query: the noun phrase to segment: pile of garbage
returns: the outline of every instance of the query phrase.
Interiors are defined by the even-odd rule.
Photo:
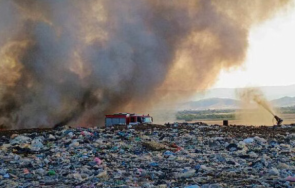
[[[156,187],[160,188],[179,187],[191,188],[252,187],[294,187],[295,177],[295,128],[291,126],[286,126],[274,128],[270,127],[223,126],[202,124],[200,125],[192,124],[184,126],[160,126],[152,127],[148,126],[142,127],[113,129],[91,128],[75,128],[63,127],[58,130],[52,130],[24,133],[2,134],[0,138],[0,187],[75,187],[79,188],[86,187]]]

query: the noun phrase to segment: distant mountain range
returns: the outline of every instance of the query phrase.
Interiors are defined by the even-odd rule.
[[[238,108],[239,104],[239,102],[238,100],[223,98],[211,98],[209,99],[205,99],[197,101],[193,101],[187,102],[182,104],[180,108],[184,110],[193,109],[201,110],[210,109],[234,109]]]
[[[193,109],[197,110],[214,109],[238,109],[239,107],[240,101],[238,100],[226,98],[212,98],[208,99],[205,99],[197,101],[192,101],[184,103],[179,107],[182,110],[186,110]],[[295,106],[295,97],[284,97],[277,99],[270,101],[270,103],[274,105],[276,107],[280,107]]]
[[[214,98],[222,98],[237,99],[236,94],[239,90],[244,89],[242,88],[214,88],[216,89],[211,89],[204,92],[199,93],[195,96],[193,100],[209,99]],[[294,85],[284,86],[271,86],[259,87],[259,88],[265,95],[269,100],[272,100],[282,98],[286,96],[293,97],[295,97],[295,83]]]
[[[281,97],[283,98],[272,100],[271,102],[274,106],[278,107],[282,107],[295,106],[295,97]]]

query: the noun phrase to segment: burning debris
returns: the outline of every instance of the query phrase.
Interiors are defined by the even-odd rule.
[[[94,126],[103,120],[104,114],[113,113],[119,109],[129,111],[140,111],[165,101],[176,101],[181,98],[186,97],[196,91],[204,89],[213,84],[220,70],[241,65],[244,60],[248,44],[247,39],[250,28],[255,25],[274,15],[279,10],[289,5],[290,0],[267,1],[261,0],[255,0],[250,3],[243,0],[231,0],[217,1],[207,0],[167,1],[145,0],[100,0],[96,1],[64,0],[37,1],[27,0],[1,0],[0,5],[0,65],[1,69],[0,82],[0,119],[12,128],[49,127],[60,124],[67,124],[85,126]]]

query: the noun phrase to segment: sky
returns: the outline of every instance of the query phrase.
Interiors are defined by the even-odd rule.
[[[249,46],[247,56],[244,65],[239,68],[222,71],[217,82],[212,88],[228,88],[262,86],[282,86],[295,84],[295,12],[295,8],[291,8],[288,12],[280,13],[273,18],[254,28],[250,32],[249,39]]]

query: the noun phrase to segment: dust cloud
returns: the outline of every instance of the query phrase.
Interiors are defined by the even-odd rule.
[[[240,110],[236,113],[237,119],[241,121],[242,122],[246,122],[247,125],[272,125],[276,124],[274,118],[274,116],[276,113],[274,109],[270,103],[269,103],[264,95],[260,89],[256,88],[244,88],[246,89],[239,90],[236,92],[238,97],[240,100]]]

